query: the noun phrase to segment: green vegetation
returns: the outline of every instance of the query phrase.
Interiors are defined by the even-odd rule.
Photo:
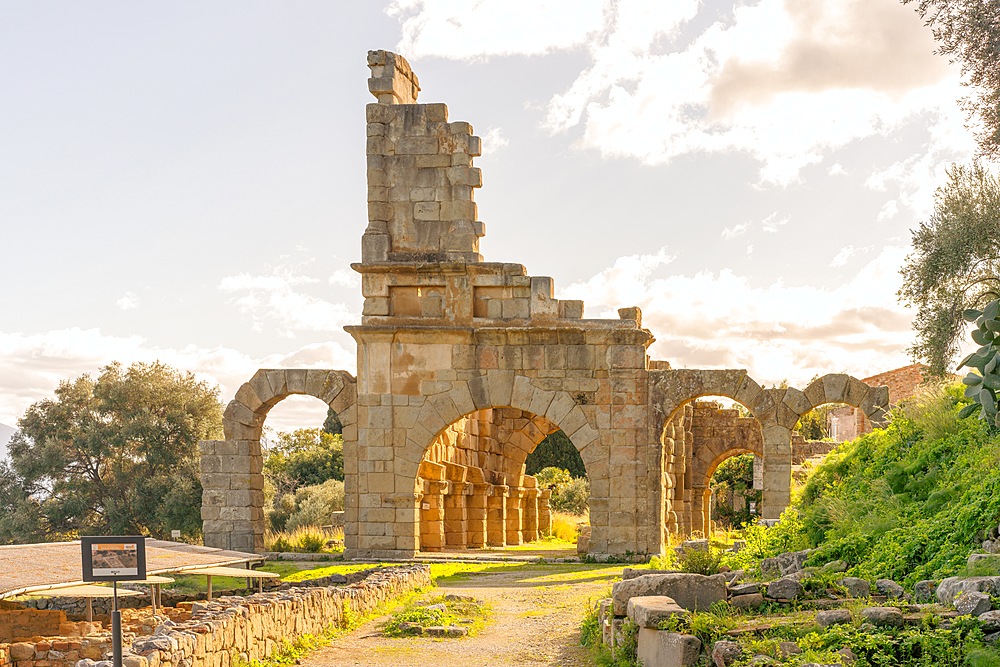
[[[946,577],[963,570],[968,554],[978,546],[984,534],[1000,522],[1000,437],[989,433],[982,421],[959,419],[959,414],[968,403],[959,384],[930,389],[893,414],[890,425],[835,449],[807,482],[800,497],[773,528],[747,526],[744,535],[746,547],[738,553],[725,555],[723,565],[753,570],[762,558],[805,548],[816,548],[809,562],[820,565],[833,560],[844,560],[850,567],[849,574],[870,579],[889,578],[911,585],[917,580]]]
[[[126,369],[116,362],[104,368],[96,379],[88,375],[60,383],[53,398],[34,403],[18,422],[19,430],[8,445],[10,464],[0,463],[0,543],[66,539],[82,534],[141,534],[164,538],[175,528],[191,541],[201,536],[201,490],[198,465],[198,441],[221,437],[221,411],[217,389],[197,380],[193,374],[180,372],[158,362],[150,364],[136,363]]]
[[[1000,158],[1000,70],[995,66],[1000,52],[1000,4],[978,0],[902,0],[904,4],[916,2],[917,10],[931,28],[939,46],[938,52],[961,64],[964,83],[970,85],[970,94],[962,100],[962,106],[971,119],[981,153],[994,159]]]
[[[588,509],[590,489],[589,482],[585,477],[573,477],[569,470],[553,466],[548,466],[534,474],[539,488],[551,489],[550,506],[554,511],[577,515],[584,515]]]
[[[726,459],[717,468],[710,481],[714,500],[712,518],[724,527],[735,527],[751,522],[753,517],[749,509],[749,502],[760,503],[762,496],[762,491],[753,489],[753,454],[744,454]],[[729,498],[734,494],[740,496],[744,499],[734,507],[730,507]]]
[[[321,526],[331,525],[333,512],[344,510],[343,438],[341,434],[328,432],[340,428],[336,414],[330,411],[322,429],[299,429],[290,433],[279,433],[267,443],[264,465],[265,483],[265,513],[271,530],[276,532],[287,531],[295,532],[304,529],[319,531]],[[279,550],[286,551],[320,551],[323,545],[293,547]]]
[[[972,331],[972,339],[982,347],[966,357],[959,365],[959,369],[967,367],[978,372],[971,372],[961,381],[966,385],[965,396],[971,398],[975,403],[964,408],[958,415],[963,418],[978,413],[980,419],[984,420],[990,429],[1000,428],[1000,413],[998,409],[997,391],[1000,387],[1000,321],[1000,299],[988,303],[983,311],[972,309],[967,310],[962,314],[964,319],[975,324],[977,328]]]
[[[330,528],[324,528],[314,525],[298,526],[286,531],[267,531],[264,536],[265,550],[276,552],[291,552],[325,554],[338,554],[343,552],[344,532],[342,527]]]
[[[563,431],[558,430],[546,437],[528,456],[525,463],[526,467],[526,474],[534,475],[543,469],[549,467],[561,468],[568,471],[572,478],[585,478],[587,475],[585,467],[579,452]]]
[[[1000,236],[1000,180],[979,164],[969,166],[955,165],[948,172],[948,182],[936,191],[932,216],[912,232],[913,251],[902,270],[904,282],[899,294],[902,301],[918,309],[915,320],[916,342],[910,351],[915,358],[926,361],[933,376],[944,376],[958,350],[958,343],[965,330],[962,314],[965,309],[982,307],[989,301],[1000,297],[1000,246],[996,241]]]
[[[383,628],[383,634],[396,637],[418,634],[425,628],[436,626],[467,628],[469,635],[475,635],[484,627],[491,614],[490,607],[472,598],[447,595],[439,595],[428,600],[405,605],[397,610]]]

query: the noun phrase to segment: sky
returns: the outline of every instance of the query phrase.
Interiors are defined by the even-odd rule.
[[[260,367],[356,369],[354,341],[341,328],[360,321],[360,283],[354,270],[366,221],[364,104],[368,104],[366,50],[389,49],[405,55],[421,80],[420,102],[447,102],[451,120],[468,120],[483,139],[484,186],[475,194],[487,233],[480,246],[486,260],[523,263],[531,275],[553,275],[558,297],[586,300],[585,317],[617,317],[616,308],[639,305],[656,339],[649,354],[681,368],[746,368],[760,384],[804,386],[816,375],[840,371],[863,377],[907,364],[913,313],[896,301],[912,228],[928,217],[948,164],[969,160],[975,148],[956,101],[963,94],[958,68],[934,53],[933,37],[912,9],[892,0],[573,0],[213,1],[71,3],[52,1],[0,4],[0,421],[11,426],[30,404],[52,396],[59,381],[98,371],[106,363],[162,360],[219,386],[223,402]],[[317,399],[301,398],[277,405],[267,423],[279,430],[320,424],[324,407]]]

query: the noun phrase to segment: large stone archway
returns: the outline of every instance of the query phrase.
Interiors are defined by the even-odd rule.
[[[467,122],[449,122],[445,104],[418,104],[419,82],[405,59],[386,51],[369,52],[369,89],[378,102],[366,106],[368,222],[361,239],[361,262],[351,265],[360,275],[364,303],[360,325],[345,327],[357,343],[357,381],[344,371],[261,370],[239,390],[225,412],[225,440],[201,443],[206,545],[259,551],[263,532],[260,431],[268,410],[286,395],[311,394],[333,406],[344,424],[346,549],[348,557],[408,557],[420,549],[420,511],[429,492],[422,481],[487,484],[482,466],[424,457],[449,428],[457,439],[505,409],[521,412],[499,416],[524,425],[504,436],[513,449],[502,465],[503,478],[489,481],[517,494],[531,485],[520,479],[521,458],[547,429],[561,427],[581,453],[591,482],[592,556],[659,555],[666,544],[666,531],[683,532],[704,521],[687,492],[719,456],[697,455],[685,414],[692,399],[721,395],[745,405],[759,424],[764,484],[762,518],[775,521],[789,502],[792,455],[791,434],[798,417],[823,403],[840,402],[859,407],[878,425],[886,408],[887,392],[844,375],[826,375],[805,389],[765,389],[743,370],[673,370],[668,363],[649,359],[646,350],[654,340],[637,307],[618,309],[618,319],[584,319],[582,301],[556,298],[552,278],[530,275],[521,264],[483,261],[478,244],[485,233],[473,195],[483,176],[474,163],[482,144]],[[483,544],[485,530],[467,530],[466,546]]]
[[[354,450],[357,437],[355,404],[357,397],[355,377],[344,371],[312,369],[261,369],[240,388],[223,413],[224,441],[200,441],[201,480],[203,489],[202,515],[205,546],[246,551],[259,551],[263,550],[264,520],[263,459],[260,440],[264,422],[269,411],[282,400],[292,395],[311,395],[329,405],[338,415],[343,425],[345,462],[355,458]]]

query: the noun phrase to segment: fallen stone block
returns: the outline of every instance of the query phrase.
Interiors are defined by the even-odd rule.
[[[985,593],[979,592],[972,591],[960,593],[954,600],[954,607],[961,615],[970,615],[978,617],[992,609],[990,596]]]
[[[438,637],[463,637],[468,635],[468,628],[457,626],[430,626],[423,629],[423,634],[427,636]]]
[[[627,605],[627,614],[634,624],[641,628],[657,628],[659,623],[666,621],[675,616],[688,617],[691,613],[678,605],[672,598],[664,596],[637,596],[629,599]]]
[[[871,596],[871,585],[868,580],[854,577],[845,577],[837,582],[845,588],[849,596],[855,598],[866,598]]]
[[[902,586],[890,579],[878,579],[875,583],[876,591],[890,599],[900,599],[905,596],[905,592]]]
[[[861,615],[862,619],[867,622],[879,627],[902,627],[904,621],[902,613],[898,608],[892,607],[870,607],[862,610]]]
[[[797,581],[788,577],[786,577],[769,583],[767,589],[767,597],[774,599],[784,599],[791,600],[799,598],[803,594],[804,590],[801,584]]]
[[[708,576],[689,573],[676,573],[678,574],[647,575],[615,583],[613,589],[614,612],[616,616],[626,615],[628,599],[639,596],[664,596],[672,598],[679,606],[690,611],[706,611],[713,603],[726,599],[726,581],[723,575]]]
[[[1000,576],[981,576],[979,577],[950,577],[941,581],[936,590],[936,596],[939,603],[951,606],[960,592],[982,592],[991,595],[1000,595]]]
[[[849,610],[845,609],[831,609],[818,612],[816,616],[816,623],[822,627],[827,627],[839,624],[848,624],[852,622],[852,616]]]
[[[737,642],[725,640],[719,640],[712,646],[711,658],[715,667],[726,667],[742,657],[743,650],[741,645]]]
[[[730,603],[734,608],[745,609],[755,609],[760,607],[764,602],[764,597],[759,593],[750,593],[730,598]]]
[[[644,667],[688,667],[696,664],[701,652],[701,641],[696,637],[689,635],[645,628],[641,628],[638,633],[637,658],[639,663]]]

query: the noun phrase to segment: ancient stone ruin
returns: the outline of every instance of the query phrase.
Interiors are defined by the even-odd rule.
[[[366,107],[369,223],[362,237],[362,261],[351,266],[361,274],[364,306],[361,324],[346,328],[357,341],[357,376],[342,370],[262,370],[241,387],[224,414],[225,440],[201,442],[205,545],[249,551],[262,550],[264,529],[261,430],[269,409],[291,394],[311,394],[333,407],[344,426],[346,557],[410,557],[420,551],[520,544],[548,528],[548,498],[524,472],[525,457],[547,435],[560,428],[580,452],[590,483],[591,556],[661,554],[669,535],[707,531],[707,481],[722,459],[750,451],[763,458],[761,518],[775,521],[789,502],[793,428],[800,416],[827,402],[858,406],[875,425],[882,421],[888,392],[844,375],[826,375],[803,389],[764,389],[743,370],[676,369],[646,354],[654,335],[643,327],[639,307],[620,308],[618,320],[585,319],[583,301],[555,299],[552,278],[530,275],[521,264],[483,261],[478,245],[485,232],[472,194],[482,183],[481,171],[472,165],[482,146],[468,122],[449,122],[445,104],[418,104],[419,82],[404,57],[377,50],[368,54],[369,89],[378,101]],[[729,426],[695,427],[689,403],[702,396],[724,396],[745,405],[754,419]],[[749,428],[758,435],[734,437]]]

